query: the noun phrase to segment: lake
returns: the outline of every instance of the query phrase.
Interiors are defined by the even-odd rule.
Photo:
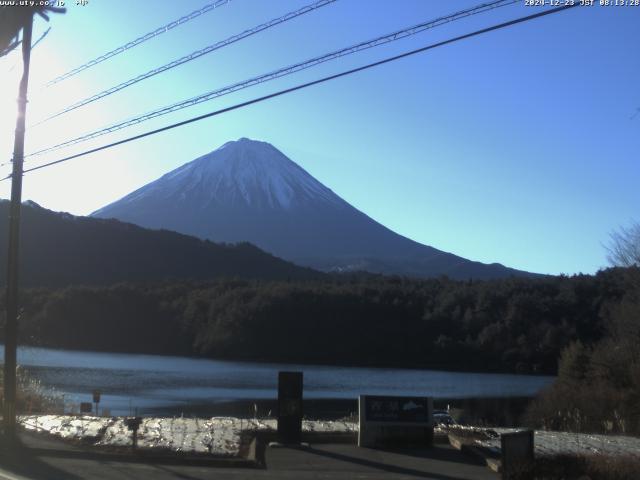
[[[18,349],[18,363],[48,389],[55,389],[68,405],[91,401],[91,392],[96,388],[102,392],[101,407],[110,409],[112,414],[125,415],[135,412],[178,412],[183,408],[230,401],[257,401],[277,398],[277,371],[304,371],[304,399],[354,399],[361,394],[432,396],[438,398],[522,397],[535,395],[540,389],[551,383],[554,377],[522,375],[471,373],[389,368],[368,368],[227,361],[178,357],[60,350],[26,347]],[[0,345],[1,359],[4,353]]]

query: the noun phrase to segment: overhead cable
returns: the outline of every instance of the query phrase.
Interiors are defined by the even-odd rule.
[[[346,76],[433,49],[439,47],[486,33],[511,26],[579,6],[579,4],[575,3],[547,10],[482,29],[394,56],[359,67],[328,76],[250,100],[166,126],[114,142],[24,170],[25,173],[34,171],[65,162],[81,157],[163,132],[192,123],[255,104],[290,93]],[[12,176],[8,175],[0,180],[6,180]]]
[[[333,3],[338,0],[320,0],[311,4],[254,27],[193,52],[147,72],[77,102],[46,118],[39,122],[35,123],[32,127],[39,125],[64,114],[108,96],[149,78],[201,57],[222,48],[275,26],[293,19],[327,5]]]
[[[214,90],[125,120],[98,130],[31,153],[26,157],[32,157],[87,141],[143,122],[164,115],[226,95],[249,87],[298,72],[341,57],[398,40],[441,25],[503,6],[510,5],[521,0],[498,0],[460,11],[449,15],[425,22],[345,48],[301,62],[255,77]]]
[[[174,28],[184,24],[202,15],[231,2],[231,0],[216,0],[199,9],[166,24],[133,40],[91,60],[47,82],[45,86],[51,86],[75,75],[85,70],[143,43],[153,38],[165,33]]]

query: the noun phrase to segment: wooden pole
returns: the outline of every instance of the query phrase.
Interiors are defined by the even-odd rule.
[[[10,212],[9,221],[8,262],[6,297],[5,347],[4,380],[4,397],[3,414],[5,435],[11,436],[15,435],[16,427],[16,382],[17,348],[18,298],[19,266],[19,249],[22,188],[26,111],[32,35],[33,17],[32,11],[26,9],[22,37],[23,72],[19,88],[18,103],[18,116],[16,122],[14,145]]]

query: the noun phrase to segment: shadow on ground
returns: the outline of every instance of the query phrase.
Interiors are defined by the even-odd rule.
[[[347,462],[358,464],[358,465],[384,471],[389,473],[412,476],[420,478],[426,478],[432,480],[465,480],[465,477],[454,476],[404,467],[388,463],[384,463],[334,452],[330,452],[316,449],[308,449],[309,453]],[[477,463],[470,462],[465,458],[460,456],[459,453],[454,451],[446,452],[442,449],[434,448],[429,450],[426,454],[418,455],[411,455],[434,460],[438,460],[447,462],[466,463],[477,465]],[[401,454],[406,455],[406,451]]]
[[[16,436],[7,436],[0,434],[0,464],[4,471],[17,475],[26,477],[35,480],[52,480],[59,479],[78,480],[82,478],[68,472],[56,468],[41,460],[38,452],[26,446],[20,438]]]

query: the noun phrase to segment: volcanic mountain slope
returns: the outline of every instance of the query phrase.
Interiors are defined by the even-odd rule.
[[[75,284],[107,284],[126,281],[151,281],[167,279],[184,279],[207,280],[222,277],[232,277],[258,279],[305,279],[322,277],[321,273],[294,265],[268,254],[249,244],[221,245],[169,231],[155,231],[114,220],[80,217],[45,209],[32,202],[24,202],[22,210],[21,243],[21,283],[28,286],[65,286]],[[7,221],[0,223],[0,252],[7,252]],[[8,218],[9,201],[0,201],[0,218]],[[6,255],[0,255],[0,271],[6,271]]]
[[[270,144],[244,138],[225,144],[216,150],[170,172],[119,200],[93,213],[94,217],[113,218],[154,229],[167,229],[219,242],[250,242],[275,255],[298,264],[329,271],[346,271],[363,270],[372,272],[427,277],[445,275],[460,279],[475,278],[480,279],[529,274],[494,264],[485,264],[468,260],[413,241],[390,230],[350,205]]]

